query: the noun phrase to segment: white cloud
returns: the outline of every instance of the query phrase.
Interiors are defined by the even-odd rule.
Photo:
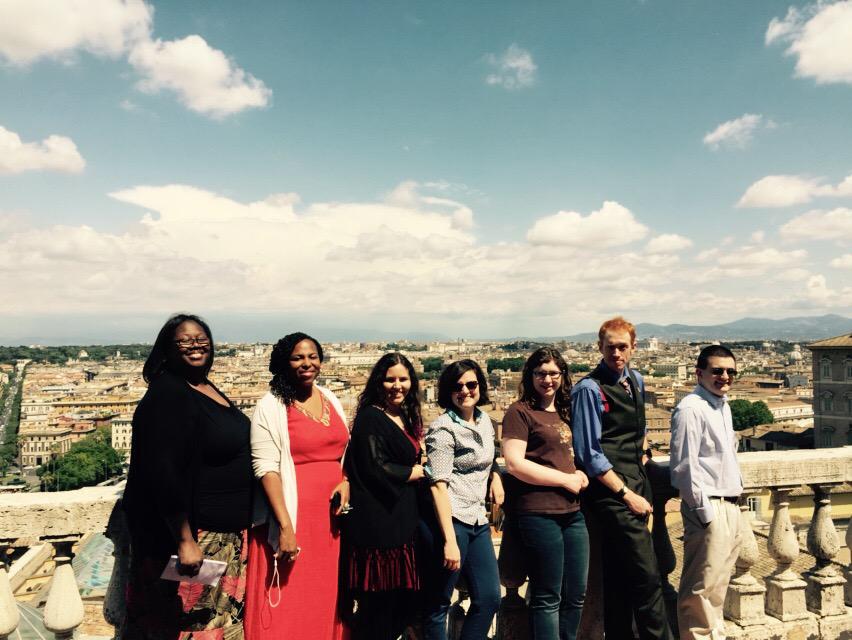
[[[58,135],[51,135],[39,142],[23,142],[19,135],[0,126],[0,175],[7,174],[16,174],[28,171],[54,171],[68,173],[81,173],[86,165],[85,161],[79,153],[75,144],[70,138]]]
[[[787,43],[786,55],[796,57],[796,75],[800,77],[813,78],[818,84],[839,83],[852,84],[852,1],[846,0],[839,2],[817,2],[801,10],[791,7],[783,19],[774,18],[770,21],[765,36],[766,44]]]
[[[3,0],[0,4],[0,56],[12,64],[26,65],[45,57],[55,58],[73,55],[76,50],[84,50],[96,55],[116,57],[126,52],[134,42],[149,35],[153,9],[142,0],[11,0]]]
[[[486,54],[486,60],[495,70],[486,76],[486,84],[498,86],[511,90],[518,89],[530,86],[535,83],[537,67],[530,52],[513,43],[500,55]]]
[[[852,254],[846,254],[832,260],[830,264],[833,267],[839,269],[852,269]]]
[[[750,238],[751,242],[759,244],[765,240],[765,232],[762,230],[757,230],[751,234]]]
[[[136,85],[142,92],[155,93],[164,90],[174,92],[185,106],[194,111],[216,118],[222,118],[246,109],[267,106],[272,93],[264,83],[240,68],[221,51],[210,47],[204,39],[197,35],[191,35],[182,39],[169,41],[149,40],[141,42],[134,47],[129,56],[129,62],[143,78]]]
[[[829,211],[817,210],[810,211],[794,218],[780,227],[780,233],[783,238],[790,240],[819,240],[852,241],[852,209],[840,207]]]
[[[777,125],[770,119],[765,119],[762,114],[747,114],[737,118],[721,123],[712,131],[707,133],[702,140],[705,145],[714,150],[722,148],[737,149],[743,149],[747,147],[759,129],[773,129]]]
[[[282,192],[249,203],[189,185],[136,186],[111,193],[114,205],[138,207],[139,222],[124,232],[105,232],[86,226],[62,225],[38,227],[0,215],[0,288],[5,294],[7,318],[42,317],[52,314],[86,314],[104,319],[168,313],[180,308],[207,314],[274,314],[312,318],[304,326],[370,327],[395,331],[445,331],[457,335],[560,335],[593,326],[618,311],[636,320],[706,323],[758,312],[777,315],[789,310],[844,309],[845,291],[835,286],[836,296],[819,297],[820,286],[808,287],[810,262],[807,253],[767,247],[720,245],[702,253],[702,261],[669,253],[647,253],[644,244],[631,249],[621,239],[632,226],[639,236],[651,235],[622,205],[606,202],[599,212],[576,216],[569,226],[571,237],[584,236],[586,245],[534,244],[520,240],[483,243],[455,218],[466,206],[457,201],[458,190],[436,183],[408,181],[375,202],[301,202],[297,194]],[[620,240],[601,244],[606,232]],[[0,319],[0,330],[9,323]]]
[[[769,175],[752,184],[736,204],[738,208],[769,208],[784,207],[806,203],[818,197],[838,197],[852,195],[852,176],[846,177],[837,187],[824,183],[824,178],[812,178],[796,175]]]
[[[222,118],[247,109],[268,106],[272,92],[263,82],[241,68],[223,52],[212,47],[198,34],[167,41],[152,38],[154,9],[143,0],[6,0],[0,3],[0,57],[15,65],[27,65],[41,58],[72,60],[78,51],[115,58],[125,56],[140,77],[136,88],[146,93],[173,92],[184,106],[193,111],[215,118]],[[132,111],[137,105],[125,100],[120,107]]]
[[[693,242],[688,238],[675,234],[663,234],[650,240],[646,246],[645,251],[650,254],[659,254],[676,253],[692,246]]]
[[[587,216],[573,211],[560,211],[553,215],[537,220],[527,234],[527,240],[534,245],[547,245],[598,248],[605,248],[625,245],[642,239],[648,234],[648,228],[637,221],[628,209],[614,201],[605,201],[600,210],[594,211]]]

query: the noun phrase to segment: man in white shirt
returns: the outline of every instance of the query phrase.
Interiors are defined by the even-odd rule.
[[[681,511],[684,525],[684,564],[680,584],[677,609],[681,640],[725,640],[723,606],[730,577],[738,555],[741,542],[740,513],[737,503],[742,490],[742,481],[736,454],[736,439],[726,395],[737,374],[735,357],[728,348],[713,344],[701,350],[696,365],[697,387],[678,404],[671,418],[671,481],[682,497]]]

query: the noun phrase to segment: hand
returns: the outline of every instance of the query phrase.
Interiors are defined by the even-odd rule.
[[[505,493],[500,474],[496,473],[493,473],[490,489],[490,498],[493,505],[500,506],[503,504],[505,497]]]
[[[414,482],[419,480],[425,477],[424,473],[423,466],[419,464],[415,464],[412,468],[411,473],[408,479],[408,482]]]
[[[342,512],[348,508],[350,496],[350,486],[348,480],[344,479],[336,486],[332,492],[331,496],[332,500],[335,494],[340,494],[340,505],[336,510],[334,514],[335,516],[339,516]]]
[[[176,568],[178,574],[191,577],[197,575],[203,561],[203,553],[195,540],[190,538],[189,540],[180,542],[178,546],[178,560]]]
[[[652,509],[650,503],[642,496],[630,490],[628,490],[623,499],[625,503],[632,513],[643,518],[646,518],[651,515]]]
[[[588,477],[582,472],[577,472],[573,473],[564,473],[565,478],[562,487],[572,493],[579,494],[581,490],[588,486]]]
[[[300,552],[300,548],[297,543],[294,531],[291,527],[281,527],[279,532],[278,543],[279,548],[275,555],[276,558],[283,558],[290,562],[294,562]]]
[[[460,551],[456,541],[447,541],[444,546],[444,559],[443,566],[450,571],[457,571],[460,567]]]

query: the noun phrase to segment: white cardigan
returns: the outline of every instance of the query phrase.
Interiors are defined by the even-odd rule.
[[[257,403],[251,421],[251,447],[253,471],[256,478],[260,479],[269,472],[277,472],[282,479],[284,502],[291,520],[294,531],[296,530],[298,500],[295,467],[291,453],[286,407],[281,400],[269,391]],[[253,513],[253,526],[269,523],[269,543],[274,551],[278,550],[279,525],[266,499],[265,493],[261,488],[255,498]],[[346,420],[342,405],[333,393],[327,389],[316,386],[323,393],[345,424]]]

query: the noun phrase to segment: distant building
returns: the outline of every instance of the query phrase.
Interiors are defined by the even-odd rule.
[[[655,363],[653,366],[654,373],[657,375],[664,375],[679,381],[687,380],[687,365],[683,363]]]
[[[819,448],[843,446],[852,443],[852,333],[815,342],[807,346],[812,351],[815,446]]]
[[[132,437],[132,414],[125,414],[120,416],[113,418],[111,422],[111,446],[125,455],[125,459],[129,462]]]

